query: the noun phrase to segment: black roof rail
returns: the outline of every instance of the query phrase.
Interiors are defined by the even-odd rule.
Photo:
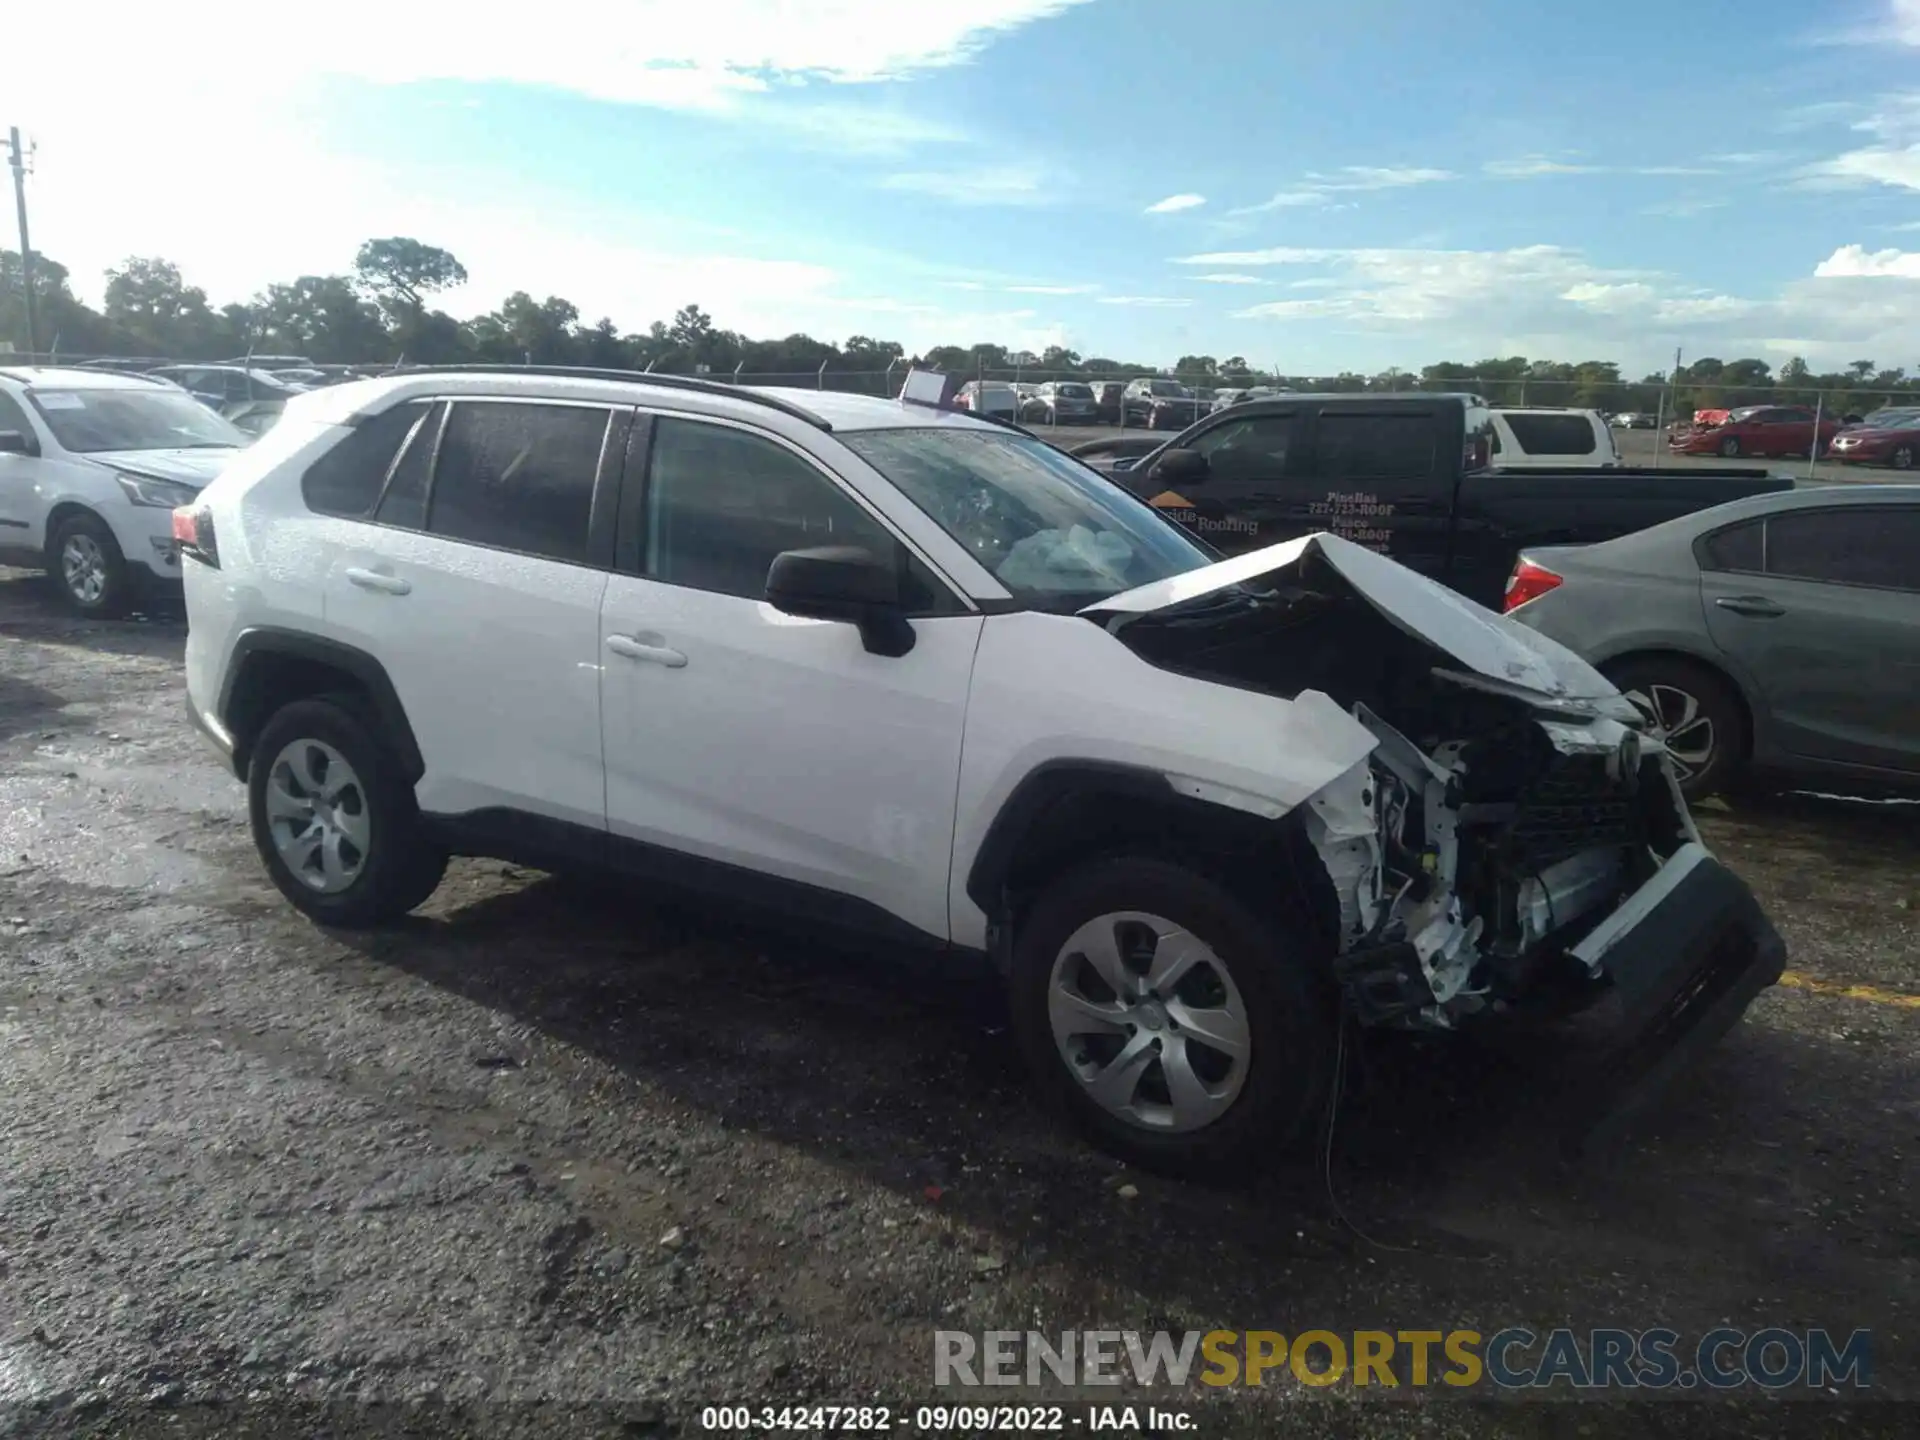
[[[827,433],[834,428],[827,419],[804,407],[756,389],[698,377],[611,368],[484,363],[404,366],[383,373],[409,376],[432,373],[526,375],[612,380],[732,397],[777,410]]]

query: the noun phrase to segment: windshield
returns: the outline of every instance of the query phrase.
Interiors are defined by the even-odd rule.
[[[1214,559],[1177,527],[1149,507],[1053,447],[1026,436],[941,427],[845,433],[841,438],[993,573],[1024,606],[1067,613],[1131,588],[1203,567]]]
[[[1913,423],[1920,414],[1920,409],[1910,408],[1893,409],[1889,408],[1874,412],[1866,417],[1860,424],[1871,427],[1905,427]]]
[[[1070,383],[1059,383],[1054,388],[1056,394],[1064,397],[1081,399],[1092,398],[1093,392],[1090,386],[1084,384]]]
[[[154,389],[27,390],[28,395],[62,448],[73,454],[188,448],[237,448],[248,443],[245,434],[184,392]]]
[[[1171,381],[1153,381],[1151,385],[1151,393],[1156,396],[1162,396],[1184,398],[1189,397],[1189,392],[1184,385]]]

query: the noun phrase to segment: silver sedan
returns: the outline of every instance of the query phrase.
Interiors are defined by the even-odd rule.
[[[1875,793],[1920,793],[1920,485],[1844,485],[1806,488],[1735,501],[1594,546],[1528,549],[1509,580],[1506,608],[1511,617],[1567,645],[1593,663],[1638,704],[1669,748],[1686,793],[1695,797],[1733,787],[1747,775]]]

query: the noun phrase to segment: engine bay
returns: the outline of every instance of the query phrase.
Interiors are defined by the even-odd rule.
[[[1303,808],[1306,832],[1326,871],[1338,908],[1337,973],[1361,1023],[1444,1028],[1473,1011],[1534,1003],[1553,994],[1592,988],[1598,977],[1567,952],[1682,845],[1697,838],[1661,745],[1643,735],[1632,707],[1617,696],[1557,696],[1461,669],[1452,656],[1392,620],[1330,568],[1306,566],[1291,577],[1219,592],[1186,605],[1117,622],[1113,633],[1154,665],[1294,700],[1312,691],[1329,697],[1377,738],[1372,755],[1313,796]]]

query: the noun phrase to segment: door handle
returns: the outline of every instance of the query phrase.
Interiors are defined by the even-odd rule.
[[[615,653],[628,658],[662,665],[667,668],[683,668],[687,663],[687,657],[683,652],[664,645],[652,644],[630,636],[616,634],[606,637],[607,647]]]
[[[1719,607],[1738,614],[1755,618],[1775,618],[1787,613],[1785,608],[1763,597],[1751,596],[1718,597],[1714,603]]]
[[[411,590],[411,583],[398,577],[358,567],[349,567],[343,572],[350,583],[361,588],[398,596],[408,595]]]

